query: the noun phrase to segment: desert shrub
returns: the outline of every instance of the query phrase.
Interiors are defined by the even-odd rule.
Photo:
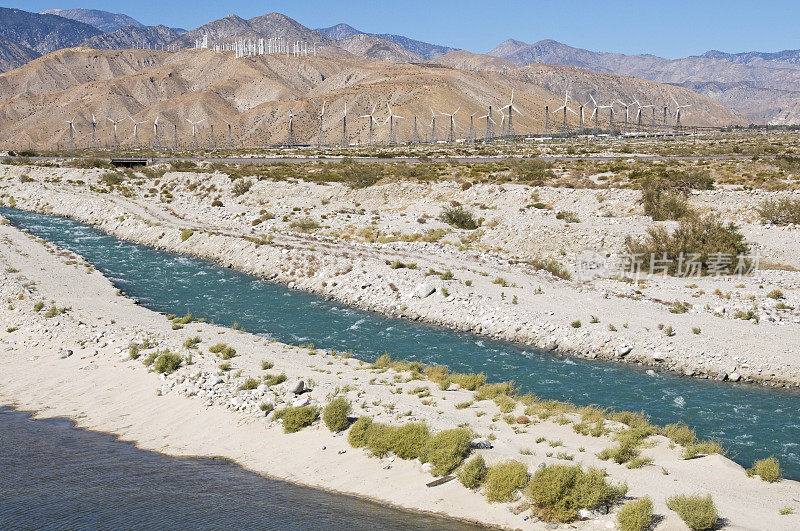
[[[129,357],[131,360],[135,360],[139,358],[141,354],[140,351],[141,346],[137,343],[131,343],[128,348]]]
[[[268,374],[264,376],[263,381],[267,386],[272,386],[277,385],[286,381],[287,377],[285,373],[280,373],[282,374],[272,375]]]
[[[528,481],[528,472],[527,465],[519,461],[509,461],[494,465],[487,470],[485,479],[486,497],[489,502],[504,502],[511,501],[515,492],[520,489],[524,488]]]
[[[571,273],[558,261],[552,258],[534,258],[522,261],[537,270],[544,270],[555,276],[564,280],[571,280]]]
[[[470,443],[473,437],[471,430],[464,428],[456,428],[440,432],[430,437],[420,453],[420,460],[434,464],[432,471],[433,475],[442,476],[448,474],[461,464],[470,451]]]
[[[333,180],[339,180],[345,183],[352,188],[357,189],[369,187],[378,182],[382,177],[381,172],[376,166],[352,161],[345,158],[335,169],[335,173],[338,173],[338,179],[330,179]]]
[[[455,373],[450,376],[451,382],[458,384],[463,389],[474,391],[486,383],[486,377],[484,373]]]
[[[571,211],[560,211],[555,215],[556,219],[565,221],[567,223],[579,223],[580,220],[577,214]]]
[[[667,437],[680,446],[688,446],[695,443],[697,440],[696,432],[687,425],[683,423],[676,423],[672,424],[669,424],[660,429],[660,433]]]
[[[40,311],[44,308],[45,304],[43,301],[38,301],[34,304],[33,309],[36,313]]]
[[[494,401],[499,408],[502,413],[510,413],[516,408],[517,402],[513,399],[506,395],[502,395],[495,396]]]
[[[256,379],[252,377],[248,377],[242,384],[239,389],[246,390],[252,390],[257,388],[259,384],[259,380]]]
[[[627,486],[612,486],[605,480],[605,472],[591,468],[585,471],[578,465],[553,465],[537,470],[529,484],[526,493],[531,500],[538,514],[547,521],[568,522],[573,520],[581,508],[590,509],[603,505],[613,505],[627,493]]]
[[[711,530],[715,528],[719,515],[710,494],[705,496],[695,495],[680,495],[671,497],[666,500],[667,507],[677,513],[690,529],[697,531]]]
[[[680,171],[657,169],[658,170],[635,171],[630,175],[631,180],[640,182],[642,193],[641,200],[644,208],[645,214],[657,221],[666,220],[679,220],[692,218],[697,214],[688,206],[687,197],[690,191],[695,189],[706,190],[713,189],[713,179],[706,173],[698,171]]]
[[[323,421],[330,431],[335,432],[346,430],[349,425],[348,415],[351,413],[351,404],[343,397],[337,397],[327,404],[323,410]]]
[[[357,448],[366,446],[368,431],[372,424],[372,417],[362,416],[355,421],[351,427],[348,436],[348,441],[351,446]]]
[[[153,369],[159,373],[166,373],[168,374],[173,372],[180,366],[182,359],[180,355],[167,351],[159,353],[153,364]]]
[[[236,351],[234,348],[227,345],[223,343],[219,343],[209,347],[209,352],[217,354],[224,360],[230,359],[236,355]]]
[[[283,420],[283,425],[285,433],[293,433],[301,430],[301,429],[310,425],[318,418],[319,414],[318,408],[314,406],[302,406],[298,407],[287,407],[277,411],[274,418]]]
[[[627,503],[620,510],[617,516],[617,520],[620,526],[620,531],[644,531],[650,527],[653,517],[653,504],[651,499],[647,496],[638,500]]]
[[[719,442],[711,440],[707,440],[685,446],[682,453],[682,457],[685,459],[690,459],[700,455],[724,454],[725,450]]]
[[[201,344],[201,338],[197,336],[189,338],[187,338],[184,343],[183,346],[188,349],[195,348],[200,342]]]
[[[413,459],[419,457],[422,450],[430,438],[429,427],[423,422],[413,422],[398,426],[392,426],[376,423],[372,424],[367,433],[367,448],[378,457],[383,457],[391,451],[402,459]]]
[[[312,232],[320,228],[320,224],[316,221],[309,217],[307,217],[302,219],[294,221],[290,223],[290,227],[298,231],[303,232]]]
[[[159,355],[159,352],[152,352],[143,360],[143,364],[147,366],[151,366],[156,360]]]
[[[683,259],[683,268],[687,268],[686,260],[693,255],[697,256],[698,273],[709,274],[710,257],[714,255],[727,257],[732,260],[727,271],[718,271],[722,273],[733,273],[737,265],[737,256],[747,254],[748,248],[743,235],[735,225],[725,223],[713,217],[681,221],[678,227],[671,233],[664,227],[654,227],[649,229],[646,236],[642,241],[627,237],[625,244],[628,255],[640,257],[642,271],[648,271],[651,266],[651,261],[654,257],[660,260],[665,256],[669,261],[665,268],[670,275],[677,275],[681,255]]]
[[[431,381],[438,384],[444,388],[448,385],[450,381],[448,368],[444,366],[427,366],[424,371],[427,378]]]
[[[781,290],[777,289],[775,289],[771,291],[766,295],[768,298],[776,299],[776,300],[784,298],[784,294]]]
[[[653,433],[653,429],[649,427],[638,427],[636,428],[630,428],[617,433],[614,438],[617,442],[616,446],[602,450],[601,452],[597,454],[599,458],[605,460],[610,459],[619,464],[627,463],[639,457],[640,452],[639,448],[646,438]]]
[[[102,174],[99,179],[102,183],[110,187],[121,184],[124,180],[124,176],[117,172],[113,171],[109,171]]]
[[[456,475],[460,482],[466,487],[472,489],[479,488],[484,481],[488,470],[486,466],[484,458],[480,455],[476,455],[459,468]]]
[[[272,369],[274,365],[271,361],[267,360],[263,360],[261,363],[261,369],[263,370],[267,370]]]
[[[556,177],[555,173],[552,171],[553,163],[537,158],[532,158],[528,159],[515,159],[509,162],[512,177],[520,181],[525,181],[535,185],[540,185],[547,181]]]
[[[184,229],[181,231],[180,238],[182,242],[184,242],[190,238],[193,234],[193,231],[189,229]]]
[[[445,223],[454,227],[467,230],[475,230],[481,225],[474,217],[472,213],[461,205],[456,205],[458,206],[444,208],[439,217],[440,220]]]
[[[232,195],[236,197],[240,196],[249,191],[253,185],[253,181],[250,179],[240,178],[235,180],[232,189]]]
[[[224,206],[223,202],[218,199],[214,199],[211,204],[212,207],[222,207]]]
[[[474,398],[478,401],[497,398],[497,396],[504,395],[513,396],[516,391],[513,382],[502,382],[498,383],[481,385],[475,392]]]
[[[758,214],[762,222],[778,225],[796,224],[800,224],[800,199],[781,198],[776,200],[766,199],[761,203],[757,209]]]
[[[778,481],[781,477],[780,465],[778,459],[774,457],[770,457],[765,459],[755,461],[755,462],[751,468],[747,470],[747,475],[750,477],[756,475],[760,476],[762,480],[770,483]]]

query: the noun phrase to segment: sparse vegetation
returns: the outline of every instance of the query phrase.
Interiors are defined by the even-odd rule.
[[[442,431],[430,437],[422,449],[419,457],[421,461],[433,463],[432,474],[440,476],[445,475],[456,469],[463,461],[470,451],[470,445],[473,435],[469,429],[463,428],[455,428],[448,430]]]
[[[441,213],[439,218],[442,222],[460,229],[469,230],[476,230],[480,225],[479,221],[475,219],[474,214],[461,205],[451,207],[446,207]]]
[[[617,516],[617,520],[620,526],[620,531],[644,531],[650,528],[653,518],[653,503],[649,496],[646,496],[637,500],[626,503],[620,510]]]
[[[275,419],[282,419],[285,433],[294,433],[312,424],[319,417],[319,409],[313,406],[302,406],[298,407],[287,407],[275,412]]]
[[[458,470],[456,475],[460,482],[466,487],[471,489],[475,489],[481,486],[485,479],[488,470],[486,466],[484,458],[480,455],[476,455],[461,466]]]
[[[524,462],[517,461],[509,461],[494,465],[487,470],[485,480],[486,497],[489,502],[507,502],[512,500],[513,496],[516,491],[524,488],[528,482],[528,469]]]
[[[711,495],[704,496],[698,495],[680,495],[671,497],[666,500],[667,507],[677,513],[688,527],[694,531],[702,531],[714,529],[717,523],[719,516]]]
[[[791,224],[800,225],[800,199],[781,198],[776,200],[770,199],[765,199],[759,206],[757,211],[762,222],[777,225],[786,225]]]
[[[349,426],[349,421],[348,417],[352,409],[350,402],[344,397],[337,397],[327,404],[323,410],[323,421],[330,431],[334,432],[343,431]]]
[[[778,481],[781,477],[780,463],[776,457],[770,457],[765,459],[755,461],[753,465],[747,472],[748,477],[759,476],[762,480],[770,483]]]
[[[153,364],[153,368],[156,372],[169,374],[175,371],[179,367],[182,362],[181,356],[168,350],[156,354],[157,355]]]

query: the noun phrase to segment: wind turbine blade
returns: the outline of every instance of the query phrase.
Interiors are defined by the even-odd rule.
[[[568,111],[573,113],[574,115],[578,116],[578,113],[577,113],[573,110],[571,108],[567,107],[567,109]]]
[[[522,114],[516,107],[512,105],[511,107],[515,112],[521,116],[523,116],[523,112]]]
[[[555,114],[564,109],[567,106],[562,106],[557,109],[553,111],[553,114]]]
[[[394,118],[397,119],[404,119],[404,117],[396,115],[394,115]]]
[[[679,105],[675,98],[671,95],[670,96],[671,98],[674,103],[675,103],[676,107],[679,107]]]
[[[596,101],[592,95],[590,93],[590,98],[595,107],[597,107],[598,106]]]
[[[452,115],[453,116],[459,112],[460,108],[460,107],[456,109],[457,110],[453,112]]]
[[[594,117],[597,112],[597,108],[595,108],[592,113],[590,117],[590,119],[594,118]]]
[[[370,115],[374,114],[377,108],[377,104],[378,103],[374,104],[372,112],[371,111]]]

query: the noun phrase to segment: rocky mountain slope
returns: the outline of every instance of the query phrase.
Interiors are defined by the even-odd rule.
[[[367,34],[387,40],[401,46],[407,50],[428,59],[434,58],[456,50],[455,48],[433,44],[409,38],[401,35],[387,34],[368,33],[358,30],[347,24],[341,23],[331,27],[318,29],[316,31],[338,41],[359,34]]]
[[[293,41],[305,41],[322,46],[333,44],[333,39],[306,27],[294,20],[280,13],[270,13],[265,15],[248,19],[244,19],[235,15],[229,15],[223,18],[208,23],[187,33],[176,39],[175,43],[185,47],[194,46],[195,39],[201,39],[204,35],[208,35],[209,45],[226,43],[241,39],[251,39],[279,37]]]
[[[33,50],[40,54],[46,54],[59,49],[76,46],[88,39],[103,32],[92,26],[55,15],[47,14],[37,14],[21,10],[0,7],[0,39],[4,39]]]
[[[158,48],[171,42],[178,38],[182,33],[162,25],[149,27],[129,25],[114,31],[99,35],[85,41],[82,45],[89,48],[112,49],[147,48]]]
[[[355,34],[336,42],[336,46],[358,57],[383,61],[396,62],[420,62],[425,61],[423,57],[410,51],[403,47],[390,41],[375,36],[364,34]]]
[[[75,8],[77,9],[48,9],[40,13],[54,15],[91,25],[103,32],[112,32],[117,30],[126,26],[145,27],[141,23],[128,15],[92,9]]]
[[[732,56],[725,59],[714,53],[701,57],[692,57],[670,60],[651,55],[631,55],[597,52],[576,48],[551,40],[545,40],[530,44],[515,40],[506,40],[491,51],[488,55],[499,57],[520,65],[539,63],[572,66],[593,70],[599,72],[650,79],[663,83],[682,85],[697,90],[707,90],[703,94],[725,103],[755,122],[782,123],[800,123],[800,116],[787,108],[794,107],[800,92],[800,68],[790,64],[791,53],[783,54],[763,54],[759,61],[752,56],[748,59],[733,60]],[[783,57],[785,62],[764,59],[772,55]]]
[[[29,48],[20,45],[11,41],[5,40],[0,40],[0,72],[5,72],[18,67],[40,56],[40,54]]]
[[[780,68],[795,68],[800,69],[800,50],[785,50],[777,52],[759,52],[755,51],[739,53],[727,53],[715,50],[711,50],[699,56],[704,58],[721,60],[739,64]]]
[[[105,117],[119,119],[129,115],[151,124],[138,129],[142,142],[152,141],[152,121],[158,116],[165,132],[177,125],[181,144],[188,144],[190,132],[186,119],[205,120],[199,132],[203,146],[210,143],[210,125],[214,125],[218,142],[226,120],[232,123],[235,144],[260,145],[285,142],[288,135],[288,105],[303,115],[294,122],[295,137],[302,142],[317,142],[317,118],[323,102],[327,102],[323,125],[330,142],[341,142],[341,119],[347,102],[349,142],[365,142],[369,121],[356,118],[377,106],[376,119],[385,124],[387,101],[403,119],[398,122],[398,139],[410,141],[415,115],[421,140],[431,136],[430,107],[438,113],[461,109],[455,120],[456,136],[465,137],[471,113],[506,104],[513,88],[516,106],[525,114],[514,119],[517,133],[542,132],[544,105],[554,109],[563,103],[563,86],[572,86],[576,98],[587,97],[579,92],[601,86],[622,98],[639,97],[666,98],[671,95],[694,106],[684,117],[684,124],[726,125],[743,122],[735,113],[709,99],[685,89],[642,80],[598,74],[577,69],[538,65],[501,74],[495,71],[467,71],[439,65],[393,63],[327,55],[299,58],[274,55],[235,59],[232,53],[218,53],[211,50],[186,50],[175,53],[146,50],[94,50],[79,48],[58,51],[0,76],[0,145],[11,147],[64,145],[69,135],[63,121],[78,115],[76,144],[89,145],[90,112],[100,118],[98,132],[101,142],[111,142],[113,131]],[[117,128],[122,142],[131,143],[132,125],[128,120]],[[447,118],[437,117],[437,138],[447,139]],[[388,126],[380,125],[373,130],[378,141],[389,140]],[[570,124],[577,125],[577,119],[570,114]]]

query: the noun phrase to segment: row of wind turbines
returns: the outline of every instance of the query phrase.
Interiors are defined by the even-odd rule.
[[[579,134],[587,134],[590,129],[587,125],[593,122],[593,133],[600,134],[601,112],[608,111],[608,132],[616,131],[614,117],[616,102],[624,108],[624,118],[621,122],[621,134],[626,135],[631,134],[630,110],[634,109],[636,134],[655,134],[658,127],[655,104],[642,104],[634,95],[629,103],[617,98],[611,98],[608,103],[599,103],[592,94],[588,94],[588,100],[583,103],[576,101],[567,89],[564,98],[564,104],[551,112],[548,105],[544,107],[544,137],[551,135],[550,116],[561,114],[561,132],[566,135],[571,132],[568,120],[568,112],[579,118]],[[515,106],[513,89],[509,103],[496,109],[489,105],[486,113],[480,116],[478,110],[469,115],[469,127],[465,141],[474,142],[478,140],[475,125],[476,116],[479,121],[485,120],[483,142],[489,142],[497,138],[510,139],[516,136],[513,123],[514,118],[525,115]],[[430,121],[425,125],[414,115],[410,143],[428,142],[433,143],[457,143],[456,116],[461,110],[461,106],[450,112],[437,112],[430,106]],[[407,118],[395,113],[390,102],[386,102],[387,116],[380,122],[376,117],[378,104],[374,103],[371,111],[357,116],[358,120],[366,120],[366,145],[375,145],[375,128],[389,127],[388,144],[397,144],[398,121]],[[105,117],[113,128],[113,147],[119,148],[118,125],[129,119],[133,124],[131,144],[136,149],[143,147],[139,137],[139,127],[150,122],[146,120],[137,120],[131,115],[125,118]],[[170,148],[179,149],[178,123],[172,123],[172,146],[162,143],[162,130],[167,126],[159,123],[160,117],[158,114],[153,121],[153,149]],[[295,133],[295,120],[305,116],[288,106],[288,135],[285,145],[295,146],[301,144]],[[320,111],[317,115],[317,146],[327,146],[324,124],[327,101],[324,101]],[[341,120],[342,128],[340,146],[345,147],[351,145],[351,138],[348,132],[348,102],[345,102]],[[191,127],[191,149],[199,148],[199,128],[207,119],[194,120],[184,118]],[[77,116],[65,121],[68,126],[68,149],[75,149],[76,125]],[[91,112],[91,148],[98,148],[98,124],[95,114]],[[681,112],[692,104],[681,105],[671,96],[675,109],[675,132],[681,129]],[[437,128],[437,118],[445,118],[448,123],[445,139],[440,140]],[[227,126],[227,148],[233,148],[232,124],[224,120]],[[218,148],[213,125],[210,124],[209,148]],[[662,132],[667,133],[668,106],[663,106]],[[594,108],[587,122],[584,110],[590,105]],[[646,109],[652,109],[652,118],[647,121]],[[494,116],[495,111],[500,113],[498,124]],[[577,103],[578,111],[572,108],[571,102]],[[499,126],[501,132],[497,136],[494,129]],[[420,134],[421,125],[425,129],[424,136]]]

